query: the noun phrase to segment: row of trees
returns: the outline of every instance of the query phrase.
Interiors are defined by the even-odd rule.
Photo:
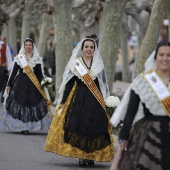
[[[54,32],[54,44],[56,51],[56,90],[58,91],[62,79],[62,75],[66,64],[71,56],[72,46],[72,36],[78,40],[88,35],[95,33],[100,37],[99,49],[105,65],[110,89],[112,89],[112,84],[114,79],[117,55],[119,47],[122,49],[123,63],[123,81],[130,81],[130,73],[128,61],[127,39],[130,32],[127,21],[127,16],[130,15],[139,26],[140,30],[140,38],[141,46],[138,59],[136,71],[138,75],[143,69],[144,62],[151,53],[155,47],[160,33],[163,19],[169,16],[170,3],[166,0],[140,0],[141,4],[140,6],[137,0],[58,0],[19,0],[21,1],[13,0],[0,0],[0,26],[1,32],[13,46],[16,51],[16,39],[19,34],[22,42],[32,33],[40,55],[42,56],[44,52],[46,39],[49,35],[50,29],[53,28]]]

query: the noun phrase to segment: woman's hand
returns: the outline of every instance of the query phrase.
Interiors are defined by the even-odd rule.
[[[6,91],[8,95],[10,91],[10,86],[6,86]]]
[[[127,151],[127,147],[128,141],[126,140],[119,140],[119,144],[122,150]]]

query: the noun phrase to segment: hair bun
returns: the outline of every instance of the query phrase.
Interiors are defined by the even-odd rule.
[[[33,42],[34,41],[30,38],[26,38],[26,40],[29,40]]]

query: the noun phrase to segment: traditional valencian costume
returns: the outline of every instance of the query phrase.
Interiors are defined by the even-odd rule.
[[[24,45],[23,45],[18,55],[14,59],[14,63],[8,81],[7,85],[11,87],[9,94],[9,96],[5,90],[5,100],[4,104],[6,109],[6,113],[1,113],[0,118],[0,127],[7,130],[18,131],[24,131],[35,130],[48,129],[51,123],[51,119],[48,114],[47,106],[48,100],[45,94],[40,85],[41,80],[44,78],[43,71],[43,66],[42,59],[39,55],[34,44],[33,47],[33,56],[28,60],[26,57],[25,52]]]
[[[118,163],[118,170],[138,170],[136,169],[144,170],[166,170],[170,168],[170,145],[170,98],[170,83],[166,86],[156,72],[156,65],[154,57],[155,55],[155,50],[151,55],[146,62],[145,67],[145,72],[136,77],[136,78],[133,82],[124,96],[120,104],[114,113],[110,120],[113,126],[117,126],[121,120],[124,120],[123,128],[121,130],[119,135],[119,139],[128,141],[127,151],[122,150],[122,154]],[[133,124],[131,129],[132,122]],[[121,155],[121,153],[118,154]]]
[[[97,161],[111,161],[113,157],[113,147],[112,128],[109,122],[109,117],[106,111],[104,99],[109,96],[108,84],[106,80],[103,62],[96,45],[95,48],[93,59],[91,66],[88,70],[82,59],[82,50],[81,50],[83,39],[75,48],[72,53],[70,60],[67,65],[63,77],[63,81],[59,90],[60,96],[58,101],[58,105],[51,125],[48,134],[45,146],[45,151],[52,152],[63,156],[67,156],[80,158]],[[63,106],[60,104],[64,104]]]

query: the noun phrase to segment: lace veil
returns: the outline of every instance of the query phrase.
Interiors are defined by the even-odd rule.
[[[119,121],[123,121],[126,113],[130,97],[130,92],[133,87],[132,88],[133,84],[133,82],[127,90],[121,101],[121,102],[118,107],[117,107],[110,120],[111,124],[115,127],[121,122]],[[154,59],[156,51],[154,50],[147,60],[146,59],[145,65],[144,63],[145,68],[144,72],[146,72],[150,70],[156,70],[156,68],[157,68],[155,59]],[[143,109],[141,102],[140,102],[137,114],[136,115],[134,122],[135,122],[142,118],[143,116],[144,118]],[[136,80],[138,78],[137,76]]]
[[[41,58],[36,47],[34,43],[33,44],[33,49],[32,53],[33,51],[33,55],[29,60],[29,64],[32,68],[36,66],[37,64],[41,64],[41,68],[43,76],[44,76],[44,72],[43,65],[42,56]],[[18,55],[21,54],[25,54],[25,51],[24,44],[23,44],[18,54]],[[20,63],[17,57],[15,57],[14,60],[15,63],[16,61],[19,66],[20,64]],[[29,38],[25,39],[27,40],[28,39],[29,41]]]
[[[93,57],[93,63],[90,72],[89,72],[92,79],[98,78],[99,84],[104,100],[110,95],[107,81],[106,77],[105,72],[103,61],[101,57],[98,49],[96,43],[95,44],[95,49]],[[86,38],[82,40],[81,40],[74,49],[73,48],[72,54],[68,63],[66,66],[63,76],[63,80],[60,87],[59,92],[59,96],[58,103],[59,105],[63,97],[63,93],[65,89],[65,87],[68,81],[75,75],[81,79],[81,78],[78,74],[74,69],[76,59],[82,57],[82,49],[81,51],[82,44],[85,39],[89,39],[90,38]],[[94,41],[93,38],[92,40]]]

